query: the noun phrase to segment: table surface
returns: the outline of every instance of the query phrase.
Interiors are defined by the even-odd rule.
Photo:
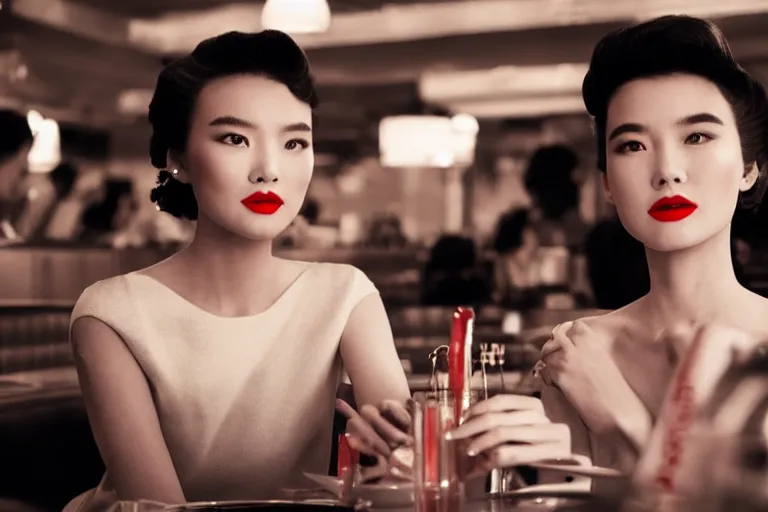
[[[404,512],[414,510],[414,506],[404,507],[385,507],[367,506],[348,507],[331,498],[329,494],[323,491],[306,489],[293,491],[302,494],[303,499],[242,502],[197,503],[186,506],[167,506],[151,503],[121,502],[111,507],[110,512],[196,512],[231,511],[246,512],[267,507],[272,509],[319,510],[366,510],[372,512]],[[584,497],[513,497],[488,497],[463,502],[456,507],[445,508],[437,506],[433,509],[448,512],[514,512],[543,511],[558,512],[562,511],[581,512],[618,512],[615,504]]]

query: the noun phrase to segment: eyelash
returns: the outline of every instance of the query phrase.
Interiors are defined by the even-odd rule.
[[[234,143],[234,139],[241,139],[245,144],[247,148],[249,146],[248,139],[241,135],[234,133],[228,133],[218,138],[217,141],[236,147],[240,147],[240,144]],[[229,140],[231,142],[226,142]]]
[[[624,154],[629,153],[636,152],[638,151],[630,151],[628,146],[636,144],[643,146],[639,141],[632,140],[623,143],[618,146],[615,150],[615,152]],[[693,136],[700,136],[703,140],[698,143],[694,143],[690,145],[700,145],[704,143],[714,139],[714,137],[708,134],[701,132],[695,132],[688,135],[685,139],[686,144]]]
[[[241,147],[241,144],[244,143],[246,147],[249,147],[249,142],[247,138],[241,135],[234,133],[229,133],[222,136],[217,139],[220,142],[236,147]],[[285,149],[291,150],[296,148],[289,148],[288,146],[295,143],[302,149],[307,149],[310,145],[308,141],[304,139],[292,139],[285,143]],[[240,144],[234,143],[233,139],[237,139],[242,140]],[[229,140],[231,142],[226,142]]]
[[[307,140],[303,139],[291,139],[285,144],[286,148],[290,150],[287,146],[292,143],[296,143],[302,149],[307,149],[310,145],[310,144]]]

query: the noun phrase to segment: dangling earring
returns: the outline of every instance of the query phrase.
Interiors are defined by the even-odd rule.
[[[179,173],[179,170],[174,168],[171,173],[173,176],[174,177],[178,177]]]

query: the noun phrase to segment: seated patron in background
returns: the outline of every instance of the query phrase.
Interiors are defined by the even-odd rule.
[[[70,164],[65,162],[58,165],[48,174],[39,174],[35,176],[36,180],[31,180],[27,203],[23,213],[16,223],[19,233],[28,241],[36,242],[41,240],[48,226],[58,211],[58,206],[67,199],[73,188],[77,177],[77,170]]]
[[[538,148],[531,157],[524,179],[525,189],[534,201],[529,217],[531,226],[536,233],[542,247],[562,246],[579,252],[588,226],[581,218],[579,211],[580,191],[574,175],[580,164],[578,157],[573,149],[562,145],[552,145]]]
[[[431,249],[429,258],[423,269],[421,279],[421,304],[431,306],[450,306],[471,305],[478,306],[488,303],[490,299],[490,288],[488,280],[484,278],[478,267],[476,249],[472,239],[454,235],[442,235]]]
[[[538,148],[531,157],[524,178],[525,187],[533,202],[531,210],[518,209],[507,212],[499,220],[494,238],[495,262],[494,297],[496,302],[515,309],[547,307],[548,295],[556,289],[560,292],[582,293],[580,262],[583,242],[587,227],[579,213],[579,188],[574,175],[579,166],[578,156],[571,148],[561,145],[551,145]]]
[[[541,272],[540,248],[538,236],[529,220],[530,212],[520,209],[504,214],[499,220],[493,242],[493,248],[495,253],[493,297],[496,303],[508,308],[519,309],[528,309],[541,307],[543,300],[539,291]]]
[[[34,138],[26,117],[15,111],[4,109],[0,111],[0,165],[0,241],[16,239],[18,234],[13,225],[14,218],[18,215],[25,199],[25,192],[22,186],[22,178],[27,167],[27,160]]]
[[[570,424],[574,452],[591,457],[594,464],[631,472],[646,447],[676,363],[686,344],[670,342],[673,331],[693,325],[721,325],[738,328],[759,338],[768,334],[768,300],[744,288],[735,275],[731,250],[731,222],[737,206],[749,208],[759,203],[765,189],[768,166],[768,99],[762,86],[736,63],[721,32],[710,22],[683,16],[667,16],[608,34],[595,48],[583,86],[584,102],[596,125],[598,159],[606,194],[626,231],[644,245],[651,285],[647,294],[614,312],[558,326],[542,351],[543,402],[549,419]],[[621,258],[623,254],[608,247],[610,257]]]

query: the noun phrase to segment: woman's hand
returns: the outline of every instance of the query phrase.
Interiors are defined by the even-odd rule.
[[[642,333],[635,331],[622,331],[618,338],[611,340],[597,333],[583,321],[562,324],[555,328],[552,338],[542,348],[543,368],[541,372],[543,380],[549,385],[559,388],[577,411],[589,430],[600,435],[611,435],[619,433],[627,438],[637,450],[643,450],[648,441],[653,424],[653,418],[647,407],[630,385],[611,354],[612,347],[620,351],[622,346],[639,346],[644,349],[636,354],[638,364],[645,365],[651,355],[658,361],[665,359],[664,364],[655,364],[642,371],[636,367],[624,369],[629,372],[643,371],[645,376],[635,375],[636,379],[658,379],[667,376],[654,373],[669,366],[667,352],[664,348],[641,338]]]
[[[570,430],[566,424],[552,424],[546,417],[540,399],[521,395],[498,395],[490,399],[479,402],[468,410],[464,423],[449,432],[449,439],[467,440],[467,455],[478,457],[479,464],[472,473],[486,472],[493,468],[523,465],[542,460],[566,458],[571,456],[571,445]]]
[[[551,337],[544,345],[541,352],[541,359],[544,364],[540,374],[546,383],[564,389],[581,389],[593,392],[603,392],[608,384],[615,383],[616,378],[623,379],[621,372],[609,352],[609,343],[601,339],[585,322],[578,320],[556,326]]]
[[[395,400],[384,400],[379,406],[367,405],[362,406],[359,413],[346,402],[340,399],[336,399],[336,409],[347,418],[347,431],[351,448],[367,455],[389,457],[396,448],[403,446],[410,446],[413,442],[412,436],[408,434],[411,422],[411,415],[407,404],[403,404]]]
[[[617,423],[616,414],[621,412],[627,399],[638,399],[610,354],[610,342],[602,338],[583,321],[562,324],[553,329],[552,338],[544,344],[541,352],[543,365],[541,376],[546,384],[561,389],[568,399],[577,409],[590,430],[597,433],[605,433],[613,430]]]

